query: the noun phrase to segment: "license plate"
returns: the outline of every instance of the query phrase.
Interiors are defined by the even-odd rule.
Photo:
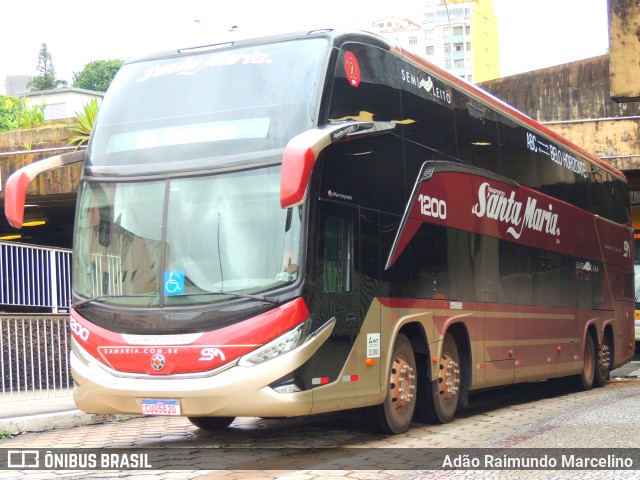
[[[181,415],[180,400],[152,399],[142,399],[142,414],[147,415],[172,416],[177,416]]]

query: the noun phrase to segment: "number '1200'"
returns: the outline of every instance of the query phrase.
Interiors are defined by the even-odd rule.
[[[424,194],[420,194],[418,199],[420,204],[420,208],[421,214],[435,218],[446,219],[447,213],[447,206],[445,201],[436,199]]]

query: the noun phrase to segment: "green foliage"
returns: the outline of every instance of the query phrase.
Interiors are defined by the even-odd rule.
[[[0,428],[0,439],[9,439],[13,438],[13,435],[7,430],[3,428]]]
[[[75,120],[71,130],[79,134],[69,140],[68,145],[75,145],[79,147],[87,143],[99,108],[96,99],[92,99],[89,103],[84,105],[83,112],[76,112]]]
[[[44,109],[45,105],[34,105],[30,108],[26,106],[25,100],[16,97],[8,96],[0,96],[0,131],[8,131],[30,129],[44,126],[45,122]]]
[[[51,53],[48,51],[46,43],[42,43],[38,58],[38,64],[36,68],[38,75],[31,78],[26,87],[31,91],[37,91],[53,89],[67,85],[66,81],[56,79],[56,74],[52,59]]]
[[[86,64],[81,72],[74,74],[72,87],[96,91],[105,92],[123,63],[123,60],[96,60]]]

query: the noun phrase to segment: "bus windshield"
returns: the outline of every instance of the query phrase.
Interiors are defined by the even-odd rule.
[[[298,278],[301,233],[299,208],[282,209],[279,203],[280,165],[262,168],[214,175],[132,183],[86,182],[82,184],[78,204],[74,258],[75,294],[86,299],[99,298],[104,302],[123,305],[156,306],[186,305],[224,300],[235,294],[258,294],[282,287]]]
[[[99,114],[86,161],[87,166],[94,167],[146,166],[154,171],[174,169],[198,168],[241,155],[264,152],[284,148],[288,140],[312,127],[319,78],[327,45],[326,39],[315,38],[248,47],[218,50],[130,63],[123,66],[111,85]]]

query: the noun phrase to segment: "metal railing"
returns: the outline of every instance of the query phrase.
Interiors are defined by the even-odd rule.
[[[0,343],[0,403],[34,399],[67,396],[73,392],[74,385],[70,374],[69,361],[70,340],[68,315],[60,314],[69,311],[71,294],[71,250],[57,249],[31,245],[0,242],[0,311]]]
[[[71,250],[49,248],[31,245],[0,242],[0,306],[48,308],[51,313],[67,312],[70,306],[71,272]]]
[[[70,337],[68,325],[68,315],[5,315],[0,316],[0,403],[5,402],[45,398],[67,396],[73,392],[73,381],[70,374],[69,361]]]

